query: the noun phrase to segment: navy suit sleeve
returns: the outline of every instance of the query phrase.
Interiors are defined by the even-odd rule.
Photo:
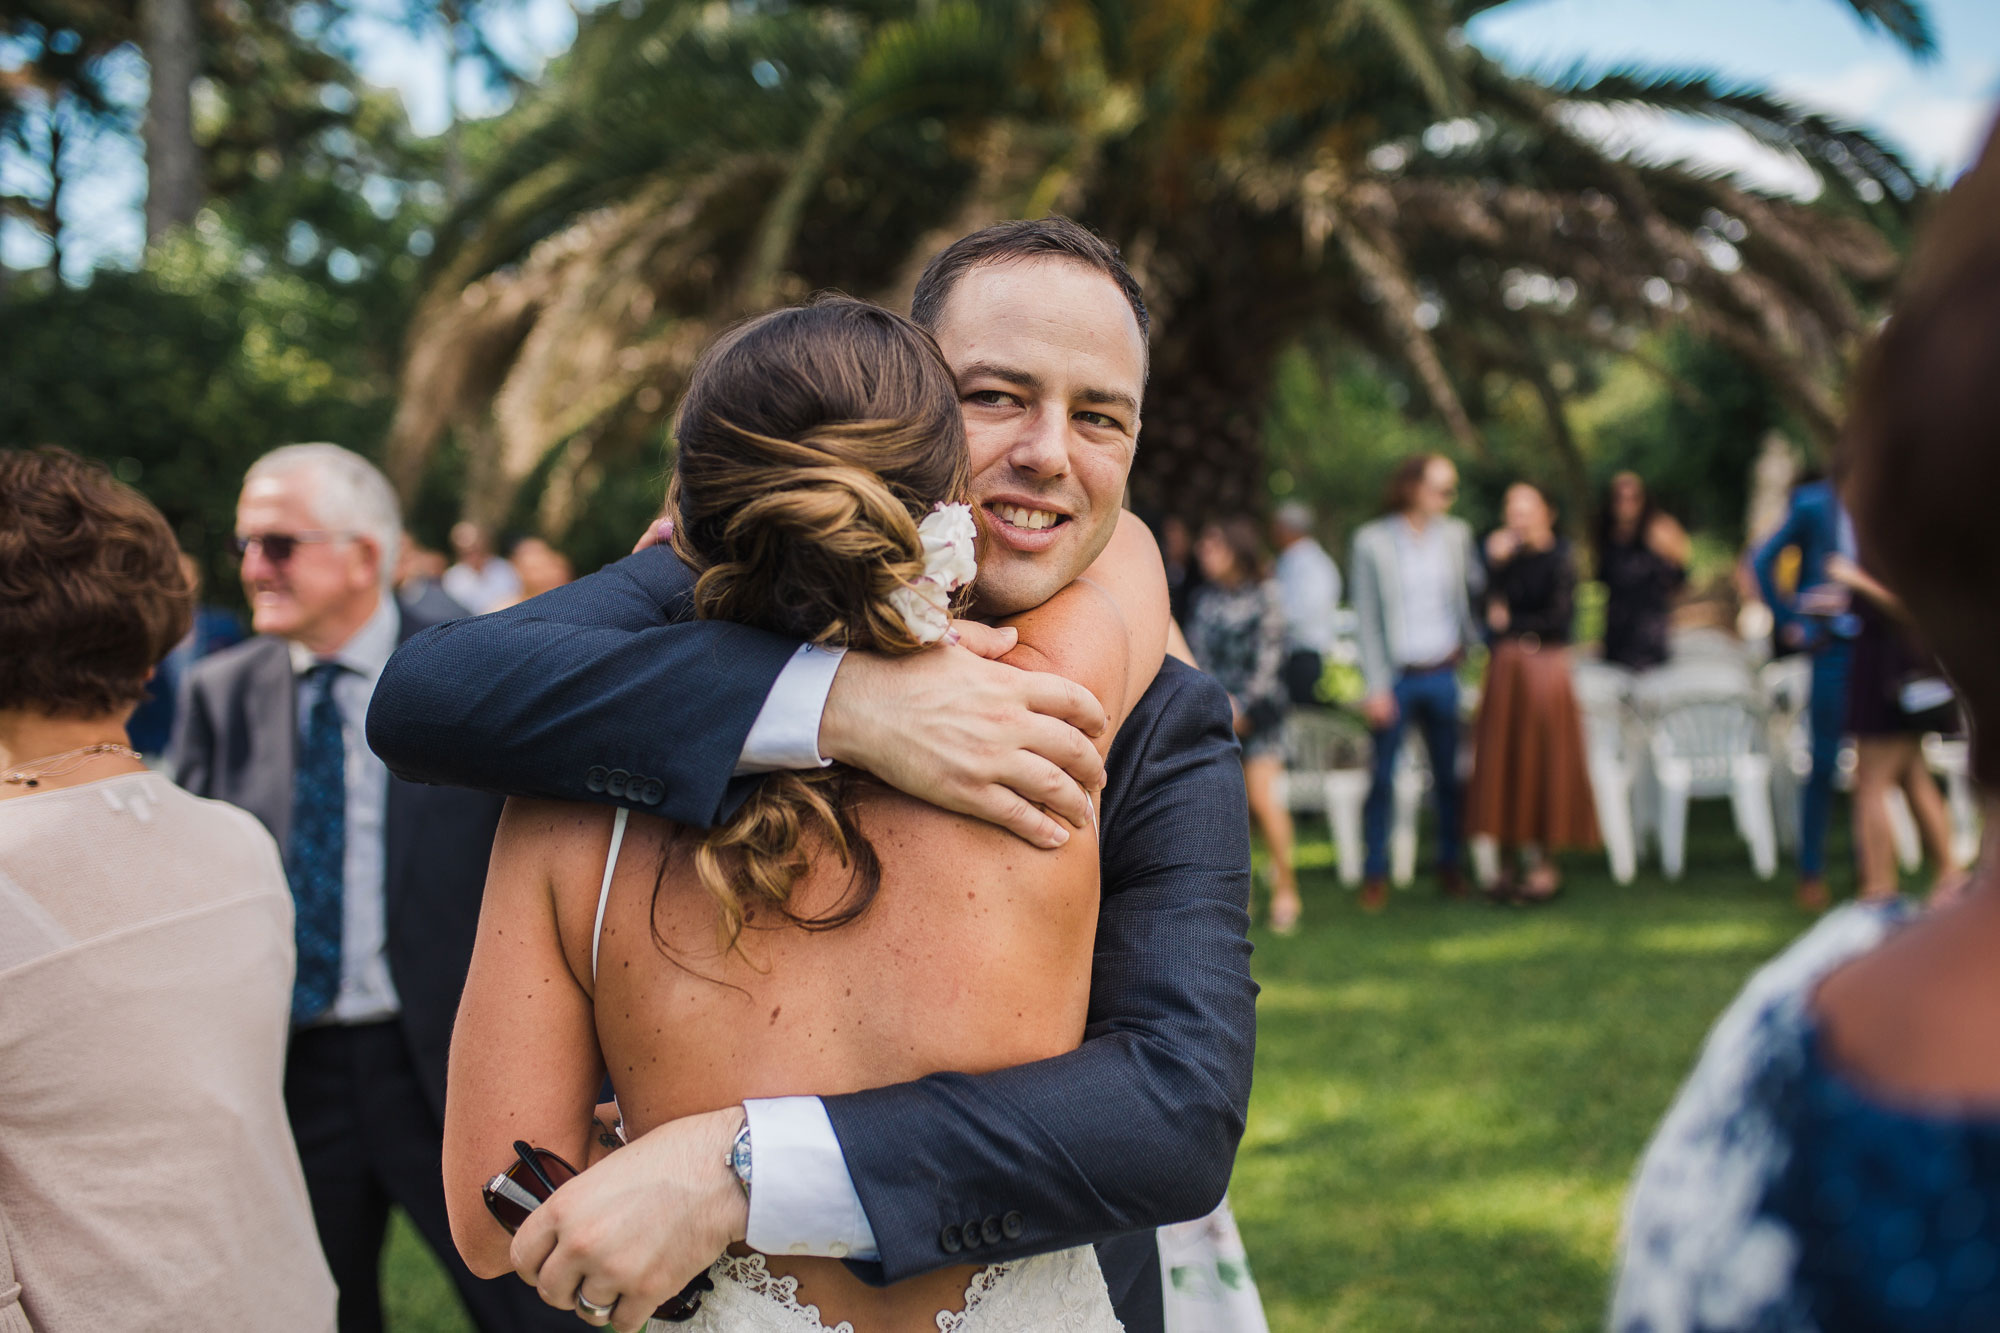
[[[798,642],[744,625],[691,619],[692,574],[670,551],[655,547],[508,610],[433,627],[412,637],[393,655],[374,693],[368,716],[368,741],[393,772],[405,780],[556,799],[626,804],[695,827],[710,827],[733,812],[755,781],[732,776],[751,726]]]
[[[823,1099],[877,1241],[880,1263],[849,1265],[867,1281],[895,1281],[954,1262],[989,1262],[1088,1243],[1207,1213],[1226,1190],[1247,1109],[1254,1049],[1256,985],[1250,978],[1247,910],[1249,851],[1245,792],[1227,697],[1211,679],[1168,662],[1163,706],[1133,714],[1110,757],[1113,784],[1105,803],[1104,880],[1085,1041],[1078,1051],[986,1075],[940,1074],[902,1085]],[[962,1240],[967,1222],[983,1237],[978,1249],[953,1252],[946,1231]],[[990,1241],[989,1218],[1019,1234]]]

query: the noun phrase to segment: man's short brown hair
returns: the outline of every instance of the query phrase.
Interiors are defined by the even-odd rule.
[[[1064,216],[1053,214],[1038,220],[1017,220],[994,224],[959,239],[930,259],[916,285],[911,304],[911,321],[935,334],[951,292],[963,275],[982,265],[1045,258],[1068,260],[1104,274],[1117,285],[1131,308],[1144,343],[1150,336],[1150,319],[1140,285],[1126,266],[1117,248],[1080,224]]]
[[[169,525],[155,506],[96,465],[56,448],[0,452],[0,708],[84,718],[114,712],[143,698],[147,675],[188,631],[195,596]]]

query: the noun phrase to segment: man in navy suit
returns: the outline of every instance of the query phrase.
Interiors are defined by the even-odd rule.
[[[194,794],[231,802],[259,817],[281,845],[294,898],[297,965],[284,1092],[320,1239],[339,1289],[340,1333],[375,1333],[384,1326],[377,1277],[391,1204],[400,1205],[433,1250],[483,1331],[573,1328],[515,1281],[481,1281],[468,1271],[451,1242],[440,1180],[446,1053],[473,946],[486,866],[502,803],[482,793],[420,785],[394,778],[362,742],[362,725],[375,680],[399,643],[436,622],[400,608],[387,579],[401,531],[396,498],[387,480],[361,457],[332,444],[281,447],[258,462],[247,476],[238,509],[237,538],[257,638],[196,663],[188,677],[174,755],[177,780]]]
[[[1208,1212],[1225,1189],[1248,1105],[1256,987],[1247,972],[1247,812],[1227,697],[1213,681],[1170,659],[1126,722],[1101,769],[1083,734],[1105,720],[1079,688],[950,647],[901,659],[827,653],[736,624],[689,621],[690,572],[657,547],[518,608],[417,636],[388,666],[370,716],[370,742],[399,774],[561,799],[611,801],[704,827],[734,809],[758,771],[844,761],[935,803],[992,820],[1047,846],[1066,835],[1046,807],[1078,827],[1089,817],[1083,791],[1110,777],[1101,794],[1103,893],[1085,1043],[1059,1058],[982,1076],[946,1073],[872,1092],[747,1103],[752,1163],[746,1196],[726,1162],[730,1145],[669,1123],[629,1148],[648,1177],[601,1247],[570,1254],[586,1270],[693,1276],[735,1235],[762,1251],[844,1257],[869,1280],[893,1281],[952,1263],[993,1262],[1095,1241],[1120,1316],[1132,1330],[1162,1327],[1160,1279],[1153,1227]],[[1076,224],[1054,218],[985,229],[941,252],[918,285],[911,315],[935,334],[960,383],[983,541],[976,610],[988,619],[1036,606],[1088,569],[1114,530],[1139,433],[1148,321],[1138,287],[1111,248]]]

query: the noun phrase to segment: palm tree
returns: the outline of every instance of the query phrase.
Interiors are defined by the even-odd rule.
[[[542,519],[560,533],[601,462],[656,436],[694,354],[722,322],[828,285],[899,303],[936,247],[985,221],[1061,209],[1123,246],[1158,313],[1135,501],[1182,513],[1254,504],[1261,491],[1258,428],[1276,355],[1305,328],[1325,325],[1405,367],[1465,451],[1483,450],[1477,392],[1491,371],[1533,386],[1578,478],[1551,364],[1580,346],[1630,347],[1642,329],[1682,322],[1760,366],[1814,432],[1832,432],[1841,362],[1890,276],[1920,185],[1890,149],[1866,133],[1767,94],[1688,71],[1640,71],[1546,81],[1509,72],[1464,42],[1464,23],[1505,0],[867,0],[763,7],[659,0],[598,11],[556,74],[498,128],[499,147],[446,233],[410,336],[390,468],[409,489],[448,430],[468,448],[471,514],[494,523],[553,452]],[[1588,132],[1589,118],[1629,107],[1732,123],[1813,170],[1822,192],[1807,205],[1706,170],[1620,158]],[[1916,0],[1847,0],[1859,15],[1920,56],[1932,42]]]

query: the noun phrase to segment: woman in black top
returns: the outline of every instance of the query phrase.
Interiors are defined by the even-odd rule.
[[[1639,475],[1629,471],[1616,474],[1609,484],[1596,538],[1597,573],[1607,590],[1603,652],[1604,660],[1640,671],[1663,664],[1669,656],[1669,623],[1673,596],[1686,581],[1690,544],[1682,525],[1657,508]]]
[[[1599,840],[1580,718],[1571,683],[1568,653],[1576,577],[1569,544],[1555,533],[1552,508],[1543,493],[1531,484],[1518,483],[1506,493],[1506,524],[1487,538],[1488,622],[1495,638],[1475,734],[1475,763],[1467,807],[1467,834],[1491,839],[1518,857],[1523,878],[1495,886],[1496,895],[1531,902],[1547,901],[1559,891],[1561,880],[1545,853],[1568,848],[1595,848]]]

